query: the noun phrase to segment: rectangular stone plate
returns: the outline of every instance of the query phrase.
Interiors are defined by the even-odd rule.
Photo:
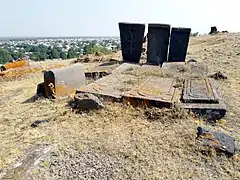
[[[78,92],[92,93],[93,94],[98,95],[102,97],[112,98],[116,99],[121,100],[122,96],[122,92],[128,90],[133,86],[130,82],[134,81],[135,78],[136,80],[136,76],[124,74],[113,73],[89,84],[86,86],[78,89]]]
[[[190,78],[185,80],[183,92],[183,97],[182,99],[184,103],[219,103],[219,98],[216,91],[214,83],[208,78]]]
[[[144,79],[137,85],[130,90],[125,92],[122,94],[124,98],[133,98],[149,100],[158,102],[163,103],[172,104],[175,102],[179,102],[180,98],[180,94],[181,92],[177,87],[177,83],[175,79],[169,78],[164,78],[156,76],[149,76],[151,77],[147,77]]]

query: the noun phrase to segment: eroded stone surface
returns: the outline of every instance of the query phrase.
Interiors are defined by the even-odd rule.
[[[205,129],[201,127],[198,127],[197,130],[197,138],[203,146],[209,146],[214,148],[219,151],[224,152],[228,155],[232,155],[231,156],[235,154],[235,139],[230,136],[219,131],[213,131]]]
[[[75,95],[74,99],[75,101],[74,100],[73,107],[71,108],[76,109],[82,111],[97,110],[101,109],[105,107],[101,101],[100,101],[98,97],[94,96],[93,94],[85,93],[79,93]]]
[[[170,31],[170,25],[162,24],[149,24],[148,27],[148,39],[147,58],[147,63],[155,65],[162,65],[164,61],[167,61],[168,47],[169,43]]]
[[[183,95],[183,102],[188,103],[198,103],[196,102],[203,103],[218,103],[219,101],[219,99],[213,83],[207,78],[188,78],[190,79],[185,79]]]
[[[142,46],[144,38],[145,25],[144,24],[126,23],[120,22],[119,25],[120,35],[122,52],[123,60],[127,62],[138,63],[139,63],[142,49]]]
[[[51,151],[52,147],[52,146],[43,145],[32,148],[26,151],[22,157],[8,169],[3,171],[0,175],[1,180],[20,179],[26,179],[28,176],[29,172],[36,168],[42,159],[45,159],[49,152]],[[2,179],[1,177],[2,175]]]
[[[184,62],[186,57],[188,46],[191,29],[187,28],[172,28],[171,33],[170,44],[168,60],[170,62]]]

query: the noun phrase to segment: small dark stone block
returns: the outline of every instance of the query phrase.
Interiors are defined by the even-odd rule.
[[[217,28],[218,27],[215,26],[211,27],[211,30],[209,34],[217,34],[218,33]]]
[[[214,123],[218,120],[224,117],[225,116],[227,111],[226,108],[222,107],[224,108],[214,109],[210,109],[212,108],[207,109],[207,106],[206,108],[202,108],[201,110],[201,108],[197,109],[198,108],[194,109],[193,107],[191,111],[199,117],[200,117],[208,121],[209,122]],[[198,105],[201,106],[201,104]]]
[[[35,122],[31,124],[31,127],[34,128],[38,127],[40,124],[48,122],[47,120],[36,120]]]
[[[227,75],[219,71],[218,72],[210,75],[208,76],[217,80],[222,79],[223,80],[228,79]]]

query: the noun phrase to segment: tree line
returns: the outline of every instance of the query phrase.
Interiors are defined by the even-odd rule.
[[[27,55],[29,56],[31,60],[36,61],[40,61],[48,59],[58,59],[60,58],[64,60],[65,59],[77,58],[81,54],[92,54],[98,52],[100,52],[106,54],[111,52],[112,51],[104,47],[100,46],[98,46],[94,43],[90,43],[89,45],[84,45],[83,50],[80,48],[71,48],[66,51],[59,47],[53,46],[38,45],[38,46],[26,44],[17,45],[16,48],[19,50],[15,50],[10,47],[10,46],[6,45],[2,48],[0,48],[0,64],[3,64],[11,60],[14,60],[25,57]]]

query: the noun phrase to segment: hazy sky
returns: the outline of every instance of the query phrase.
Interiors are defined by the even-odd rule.
[[[209,32],[211,25],[216,25],[219,30],[240,31],[240,22],[238,18],[240,17],[240,0],[0,0],[1,4],[0,17],[0,37],[9,36],[114,36],[119,35],[118,22],[121,21],[151,23],[151,22],[172,24],[172,26],[191,27],[193,32],[197,31],[203,33]]]

